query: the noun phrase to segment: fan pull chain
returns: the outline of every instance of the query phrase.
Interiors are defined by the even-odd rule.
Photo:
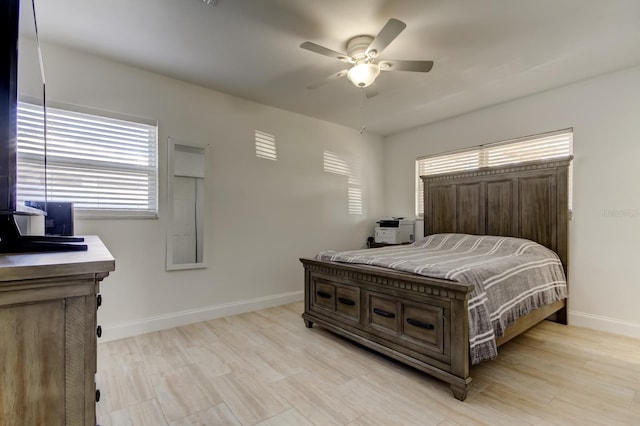
[[[360,102],[360,121],[361,125],[360,132],[361,136],[365,132],[366,128],[364,121],[364,109],[365,95],[364,88],[359,89],[361,93]]]

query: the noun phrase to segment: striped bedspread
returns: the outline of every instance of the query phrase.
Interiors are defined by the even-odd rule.
[[[475,285],[469,300],[469,321],[470,357],[473,364],[497,357],[496,337],[503,335],[505,328],[514,323],[516,319],[539,307],[567,298],[566,280],[561,262],[553,251],[533,241],[518,238],[459,234],[434,234],[409,245],[341,252],[327,251],[319,253],[315,258],[321,260],[373,265],[422,275]]]

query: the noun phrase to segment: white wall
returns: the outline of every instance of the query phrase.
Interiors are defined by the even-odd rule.
[[[104,303],[98,314],[107,339],[302,299],[303,269],[297,258],[312,255],[323,249],[355,249],[363,246],[382,210],[382,137],[370,134],[360,135],[358,131],[237,98],[90,55],[53,46],[44,46],[48,100],[159,120],[160,218],[155,220],[76,220],[76,234],[99,234],[116,259],[116,270],[102,284]],[[166,198],[166,141],[168,136],[179,142],[212,147],[207,185],[210,215],[207,224],[207,269],[165,272]],[[347,177],[323,173],[323,150],[329,150],[360,162],[365,213],[361,215],[349,215],[347,211]],[[18,89],[22,96],[39,97],[41,88],[33,42],[21,40]],[[254,129],[276,135],[278,160],[272,161],[255,157]]]
[[[393,208],[393,214],[414,215],[415,159],[420,156],[570,127],[574,128],[574,219],[570,222],[569,323],[640,337],[640,276],[637,271],[639,255],[638,242],[640,238],[640,94],[640,68],[631,68],[428,125],[390,136],[385,139],[385,206]]]

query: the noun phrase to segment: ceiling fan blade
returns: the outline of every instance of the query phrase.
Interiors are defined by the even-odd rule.
[[[406,27],[405,23],[396,19],[392,18],[385,25],[371,43],[366,51],[367,55],[374,57],[378,56]]]
[[[343,53],[338,52],[309,41],[301,43],[300,47],[304,49],[330,57],[335,58],[341,61],[345,62],[349,62],[349,56]]]
[[[371,98],[378,95],[378,91],[375,82],[374,83],[364,88],[363,88],[365,96],[368,98]]]
[[[342,70],[329,76],[325,78],[312,83],[307,86],[307,89],[314,89],[319,87],[333,80],[337,79],[346,75],[348,70]]]
[[[434,64],[433,61],[424,61],[402,60],[385,60],[378,63],[380,70],[385,71],[401,71],[424,72],[429,72],[432,68]]]

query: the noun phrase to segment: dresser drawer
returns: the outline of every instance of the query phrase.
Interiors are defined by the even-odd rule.
[[[336,312],[358,321],[360,317],[360,289],[355,287],[349,287],[336,285],[335,292],[336,290]]]
[[[314,306],[333,311],[335,310],[335,286],[331,283],[327,281],[321,280],[314,280],[313,285],[312,303]]]
[[[366,327],[373,333],[381,336],[386,335],[386,339],[412,350],[442,359],[447,356],[449,352],[447,340],[449,335],[448,326],[445,317],[446,303],[434,299],[431,303],[426,297],[420,301],[416,301],[389,294],[365,291],[367,305],[365,309],[367,313]]]
[[[360,300],[360,289],[355,287],[319,278],[315,278],[312,282],[311,289],[311,308],[320,312],[324,312],[328,311],[339,315],[344,318],[355,322],[359,322],[361,305]]]
[[[400,323],[400,304],[397,299],[369,293],[368,296],[368,326],[378,330],[384,331],[392,334],[399,335],[401,330]]]
[[[444,331],[443,333],[444,321],[443,309],[441,307],[424,304],[414,304],[410,302],[402,302],[402,335],[407,338],[414,339],[420,344],[425,344],[433,350],[442,354],[443,350]]]

